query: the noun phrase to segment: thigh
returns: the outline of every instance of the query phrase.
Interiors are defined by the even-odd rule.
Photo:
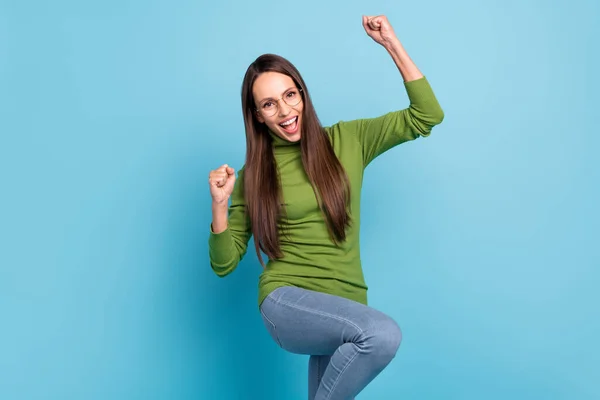
[[[261,305],[261,314],[270,333],[282,348],[294,353],[316,355],[332,355],[341,344],[348,342],[354,342],[358,341],[370,332],[377,330],[377,326],[394,323],[390,317],[372,307],[341,297],[295,287],[287,286],[277,289],[267,296]]]

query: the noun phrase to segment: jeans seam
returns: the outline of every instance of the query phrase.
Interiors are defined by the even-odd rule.
[[[284,301],[271,299],[273,302],[281,304],[293,308],[305,311],[311,313],[332,318],[346,323],[352,326],[361,334],[365,333],[360,327],[351,321],[342,317],[332,314],[300,306]]]
[[[273,330],[277,344],[281,347],[282,347],[281,342],[278,335],[276,326],[266,315],[261,308],[260,311],[261,314],[268,322],[273,328]]]
[[[344,368],[338,375],[335,382],[334,383],[325,400],[326,400],[330,399],[336,388],[343,374],[358,355],[359,353],[360,352],[356,351],[352,358],[348,361],[344,367]]]

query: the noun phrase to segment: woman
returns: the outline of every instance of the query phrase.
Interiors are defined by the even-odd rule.
[[[290,352],[309,355],[309,399],[352,399],[386,367],[395,355],[401,340],[401,331],[391,318],[367,305],[367,288],[363,276],[359,251],[360,194],[364,169],[374,158],[398,144],[430,134],[432,127],[442,121],[443,113],[426,79],[410,59],[385,16],[363,17],[363,26],[368,35],[387,50],[401,73],[410,101],[408,108],[375,118],[341,122],[325,128],[321,126],[304,81],[294,66],[279,56],[266,54],[256,59],[248,68],[242,86],[242,103],[247,142],[246,161],[236,180],[234,169],[225,164],[209,174],[213,218],[209,240],[209,254],[212,268],[218,276],[224,276],[232,272],[245,254],[250,237],[254,236],[255,250],[264,270],[259,279],[259,308],[267,330],[280,347]],[[269,257],[266,267],[260,251]]]

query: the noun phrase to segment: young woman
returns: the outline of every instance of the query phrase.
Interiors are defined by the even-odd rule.
[[[247,145],[246,160],[236,179],[234,169],[226,164],[209,173],[213,217],[209,239],[210,264],[217,275],[224,276],[232,272],[246,253],[248,241],[253,235],[257,257],[265,268],[259,279],[259,309],[268,332],[280,347],[290,352],[309,355],[309,399],[352,399],[388,365],[395,355],[401,340],[401,331],[393,319],[367,305],[367,286],[364,281],[359,250],[360,196],[364,168],[375,158],[398,144],[430,134],[432,127],[442,122],[443,113],[426,79],[410,59],[385,16],[363,17],[363,26],[368,35],[388,51],[402,76],[410,102],[410,107],[375,118],[339,122],[326,128],[321,126],[304,81],[294,66],[282,57],[270,54],[261,56],[248,67],[242,86],[242,103]],[[269,258],[264,265],[261,251]]]

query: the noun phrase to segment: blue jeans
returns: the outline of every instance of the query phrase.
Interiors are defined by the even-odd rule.
[[[352,399],[372,381],[393,359],[401,342],[401,331],[393,319],[381,312],[357,302],[336,296],[289,286],[278,288],[265,298],[259,309],[267,330],[280,347],[292,353],[309,355],[309,400],[340,400]]]

